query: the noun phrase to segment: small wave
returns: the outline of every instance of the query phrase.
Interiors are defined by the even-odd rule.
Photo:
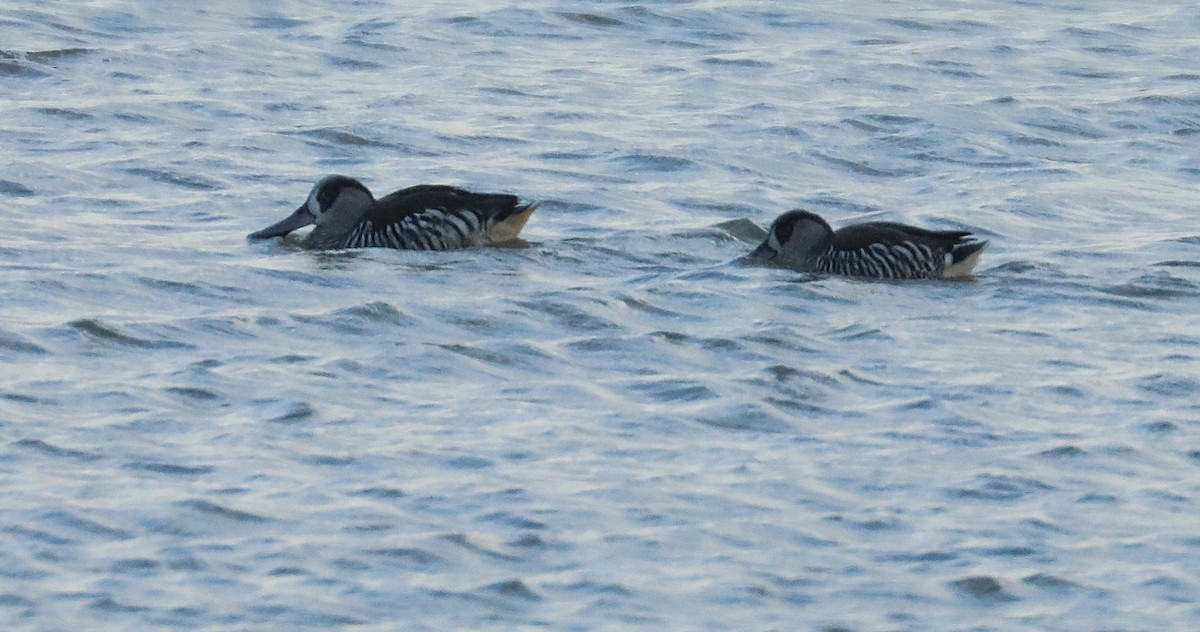
[[[26,340],[22,337],[12,333],[0,330],[0,349],[21,353],[36,355],[41,355],[49,353],[47,349],[35,343]]]
[[[1055,459],[1063,459],[1083,457],[1087,455],[1086,451],[1074,445],[1066,445],[1042,451],[1037,456]]]
[[[95,119],[95,116],[89,113],[71,108],[49,107],[37,108],[37,112],[44,115],[70,121],[79,121]]]
[[[0,179],[0,195],[11,197],[27,197],[35,195],[34,190],[20,183],[12,181]]]
[[[360,305],[340,310],[334,313],[342,317],[395,325],[407,325],[412,323],[414,319],[397,309],[389,303],[381,301],[373,301]]]
[[[604,27],[614,27],[625,26],[625,22],[615,18],[592,13],[568,12],[560,12],[559,15],[565,19],[572,22],[589,26]]]
[[[67,510],[48,512],[43,518],[47,521],[81,533],[113,541],[124,541],[133,538],[134,534],[128,530],[108,525]]]
[[[1044,573],[1034,573],[1022,579],[1022,583],[1042,590],[1058,592],[1072,591],[1081,587],[1079,584],[1056,576]]]
[[[461,343],[435,344],[438,348],[487,364],[499,367],[517,367],[534,370],[544,367],[549,356],[534,347],[520,343],[501,343],[494,344],[500,348],[493,349],[478,345],[470,345]]]
[[[249,512],[230,508],[210,501],[199,499],[181,501],[180,504],[202,514],[233,522],[250,523],[260,523],[270,521],[267,517]]]
[[[137,613],[145,613],[151,609],[146,606],[119,601],[109,596],[104,596],[94,600],[89,603],[89,608],[103,613],[125,615]]]
[[[367,138],[358,134],[334,128],[316,128],[294,132],[282,132],[286,134],[294,134],[339,145],[344,145],[356,147],[391,147],[390,143]]]
[[[518,599],[524,601],[539,601],[543,598],[535,592],[526,584],[522,580],[512,579],[487,585],[482,588],[483,591],[508,599]]]
[[[1005,134],[1005,140],[1013,145],[1035,147],[1044,147],[1063,148],[1067,147],[1066,143],[1048,138],[1044,136],[1036,136],[1027,134],[1015,133]]]
[[[972,65],[954,60],[930,60],[922,64],[926,67],[936,71],[945,76],[961,79],[981,79],[986,76],[971,69]]]
[[[132,461],[122,466],[126,469],[136,471],[140,471],[171,476],[190,477],[198,476],[208,474],[214,472],[215,468],[211,466],[190,466],[154,461]]]
[[[905,30],[923,32],[936,30],[936,26],[927,22],[920,21],[912,19],[900,18],[887,18],[879,21],[889,25],[898,27]]]
[[[118,346],[142,349],[189,349],[195,346],[191,344],[176,340],[143,338],[123,332],[116,327],[97,319],[81,319],[69,322],[67,326],[83,334],[93,340]]]
[[[1121,78],[1123,74],[1108,71],[1098,70],[1094,70],[1083,68],[1065,68],[1057,71],[1059,75],[1072,78],[1103,80],[1113,80]]]
[[[335,68],[347,70],[380,70],[388,67],[379,62],[340,55],[325,55],[324,58],[327,63]]]
[[[493,550],[473,542],[464,534],[456,533],[441,535],[441,539],[459,548],[480,556],[490,559],[513,562],[522,560],[519,556],[509,554]]]
[[[707,57],[702,60],[702,63],[717,66],[726,66],[740,68],[769,68],[775,65],[770,62],[758,59],[746,58],[714,57]]]
[[[912,563],[935,563],[950,562],[959,559],[960,555],[952,551],[940,551],[933,550],[917,553],[901,552],[881,555],[878,559],[889,562]]]
[[[949,493],[956,498],[973,500],[996,501],[1012,501],[1024,498],[1032,494],[1050,491],[1053,487],[1040,481],[1029,478],[998,475],[983,474],[978,476],[972,485],[950,488]]]
[[[254,293],[245,288],[229,285],[214,285],[206,282],[196,281],[184,281],[153,276],[138,275],[133,277],[134,281],[146,287],[171,293],[177,296],[194,298],[199,297],[229,300],[234,299],[249,300],[255,297]],[[209,326],[216,326],[220,319],[207,319]]]
[[[272,423],[285,424],[295,424],[312,418],[316,415],[316,411],[309,402],[300,401],[294,402],[282,403],[269,407],[265,411],[265,420]]]
[[[1109,135],[1087,122],[1068,120],[1050,115],[1044,115],[1044,120],[1027,119],[1019,122],[1021,124],[1031,128],[1057,133],[1065,136],[1087,140],[1097,140],[1105,138]]]
[[[444,563],[444,558],[426,550],[404,547],[393,547],[387,548],[368,549],[362,552],[375,562],[390,566],[400,566],[406,568],[426,568]]]
[[[276,15],[274,16],[260,16],[247,18],[251,28],[271,30],[289,30],[294,29],[311,24],[310,20],[296,18],[286,17]]]
[[[1142,95],[1126,99],[1123,103],[1134,105],[1163,106],[1177,106],[1187,108],[1194,108],[1200,105],[1200,97],[1195,96],[1183,97],[1175,95],[1157,94],[1151,94],[1149,95]]]
[[[634,153],[626,155],[615,159],[616,161],[625,165],[627,171],[635,171],[658,172],[662,173],[682,171],[696,167],[696,163],[690,159],[673,156]]]
[[[109,567],[110,572],[117,574],[145,574],[154,572],[160,569],[162,563],[156,560],[145,558],[129,558],[114,561]]]
[[[102,458],[101,454],[79,450],[59,447],[39,439],[21,439],[13,443],[12,446],[36,451],[48,456],[84,461],[95,461]]]
[[[312,465],[320,467],[335,467],[340,468],[353,466],[359,462],[357,458],[350,456],[330,454],[311,454],[298,457],[297,461],[308,465]]]
[[[491,467],[495,464],[490,460],[470,455],[459,455],[442,460],[448,468],[459,470],[477,470],[486,469]]]
[[[585,152],[575,151],[552,151],[548,152],[544,152],[538,155],[539,158],[547,160],[577,161],[594,159],[600,156],[602,152],[596,151]]]
[[[1159,397],[1194,398],[1200,391],[1200,382],[1193,378],[1163,373],[1156,373],[1139,380],[1137,387],[1141,390]]]
[[[557,299],[545,297],[534,300],[517,300],[511,302],[519,306],[551,317],[561,326],[569,330],[579,332],[590,332],[620,329],[620,325],[606,318],[588,312],[580,308]]]
[[[94,49],[82,48],[64,48],[47,50],[23,52],[0,49],[0,76],[20,78],[37,78],[47,77],[52,74],[43,68],[48,67],[53,67],[56,62],[75,59],[93,53]]]
[[[38,78],[50,76],[50,74],[27,64],[12,60],[0,58],[0,76],[27,78]]]
[[[49,64],[56,61],[78,59],[95,53],[96,49],[76,47],[67,47],[69,48],[53,49],[38,51],[31,51],[25,54],[25,58],[38,63],[44,63]]]
[[[693,380],[673,378],[651,378],[637,381],[627,386],[628,390],[643,395],[656,402],[665,403],[694,402],[719,398],[719,394],[706,386]]]
[[[893,46],[906,43],[907,41],[893,38],[867,38],[863,39],[853,40],[848,43],[853,46]]]
[[[767,433],[791,433],[797,431],[791,423],[777,415],[770,413],[758,405],[746,403],[747,404],[721,405],[697,414],[696,421],[701,424],[718,429]]]
[[[1164,271],[1158,273],[1143,275],[1132,281],[1118,285],[1100,288],[1106,294],[1122,297],[1144,299],[1148,298],[1165,299],[1200,296],[1200,286],[1193,282],[1174,276]]]
[[[346,36],[344,42],[349,45],[373,51],[381,51],[393,55],[410,52],[410,49],[393,43],[387,42],[370,41],[365,34],[354,34]]]
[[[852,323],[826,332],[821,335],[842,341],[874,340],[885,341],[890,341],[893,339],[884,333],[881,329],[865,325],[861,323]]]
[[[163,389],[168,393],[172,394],[193,402],[209,402],[218,401],[223,399],[219,394],[207,389],[192,387],[168,387]]]
[[[685,318],[686,314],[658,306],[646,300],[627,295],[617,297],[625,306],[636,311],[652,315],[676,318]]]
[[[972,576],[952,581],[950,585],[965,596],[978,601],[989,602],[1007,602],[1018,601],[1019,598],[1007,591],[1000,581],[990,576]]]
[[[894,178],[920,175],[924,171],[916,168],[883,168],[869,164],[865,161],[857,161],[834,156],[818,151],[813,151],[811,155],[856,174],[875,177],[883,177]]]
[[[298,136],[309,139],[312,143],[327,147],[345,148],[358,150],[363,148],[380,149],[387,149],[400,154],[418,157],[433,157],[446,155],[444,151],[426,149],[408,144],[396,142],[369,137],[360,133],[349,131],[335,127],[320,127],[293,131],[284,131],[279,133],[286,136]],[[330,163],[344,166],[345,161],[342,157]]]
[[[155,181],[193,190],[202,191],[211,191],[223,189],[223,185],[213,180],[198,175],[181,173],[170,169],[157,169],[136,167],[124,169],[126,173],[146,177]]]

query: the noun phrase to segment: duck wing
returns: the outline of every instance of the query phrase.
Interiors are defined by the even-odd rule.
[[[866,249],[875,244],[881,244],[890,247],[908,243],[927,247],[938,254],[948,252],[972,235],[969,231],[935,231],[893,222],[871,222],[844,227],[834,232],[833,250],[854,251]]]
[[[418,185],[399,190],[380,198],[366,214],[365,218],[378,226],[399,222],[410,216],[429,210],[448,212],[470,209],[486,217],[494,216],[501,218],[519,206],[519,200],[516,195],[504,194],[476,193],[448,185]]]
[[[478,193],[447,185],[418,185],[396,191],[376,201],[363,217],[363,225],[352,238],[355,244],[431,250],[443,250],[504,241],[515,238],[536,205],[522,205],[518,197],[510,194]]]

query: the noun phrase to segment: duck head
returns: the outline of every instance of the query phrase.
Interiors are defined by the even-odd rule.
[[[305,202],[298,207],[291,215],[276,223],[248,235],[252,239],[263,239],[282,236],[305,226],[316,224],[318,230],[326,226],[356,223],[375,201],[369,190],[356,179],[340,175],[330,175],[321,179],[314,185]]]
[[[767,261],[771,260],[800,261],[817,256],[826,248],[833,235],[833,230],[825,220],[816,214],[800,209],[796,209],[784,213],[774,220],[763,243],[746,256],[747,260]]]

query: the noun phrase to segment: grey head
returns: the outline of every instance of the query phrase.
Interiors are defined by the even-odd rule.
[[[763,243],[746,256],[751,260],[771,260],[781,262],[795,262],[800,263],[813,260],[822,255],[830,248],[833,238],[833,230],[825,220],[816,214],[800,209],[796,209],[784,213],[774,220]]]
[[[314,185],[307,198],[291,215],[276,223],[249,235],[250,239],[263,239],[281,236],[308,225],[316,224],[313,234],[309,236],[309,240],[318,235],[346,234],[376,202],[369,190],[356,179],[340,175],[328,175]]]

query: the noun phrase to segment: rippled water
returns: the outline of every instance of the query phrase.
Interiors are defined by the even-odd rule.
[[[38,3],[19,0],[0,9],[0,184],[6,227],[0,242],[0,621],[5,629],[475,629],[1190,630],[1200,621],[1200,441],[1200,235],[1195,212],[1200,181],[1200,8],[1183,3],[1055,2],[900,3],[665,2],[399,3],[384,2]],[[412,183],[445,182],[543,200],[524,234],[528,246],[443,253],[380,251],[313,253],[243,237],[291,211],[321,174],[355,174],[380,193]],[[735,265],[761,226],[795,205],[822,213],[836,225],[868,218],[972,230],[992,242],[972,283],[875,283]]]

